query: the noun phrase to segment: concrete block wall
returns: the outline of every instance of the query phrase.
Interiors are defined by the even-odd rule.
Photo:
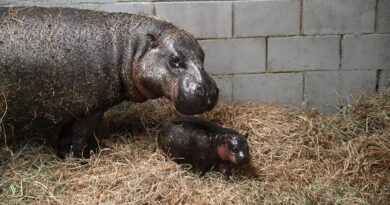
[[[206,54],[205,65],[206,70],[213,75],[221,91],[221,99],[227,101],[271,101],[294,107],[307,106],[316,107],[323,111],[331,112],[353,101],[359,93],[373,94],[382,89],[390,88],[390,0],[252,0],[248,1],[238,0],[215,1],[185,0],[170,1],[166,0],[0,0],[0,6],[25,6],[68,7],[152,15],[156,15],[181,27],[194,34],[198,39]]]

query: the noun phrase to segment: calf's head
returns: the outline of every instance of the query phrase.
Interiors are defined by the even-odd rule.
[[[217,148],[217,152],[220,159],[226,161],[230,161],[231,163],[240,165],[243,164],[248,164],[250,160],[249,146],[248,145],[246,140],[247,136],[247,135],[244,136],[238,133],[234,132],[226,132],[228,133],[223,133],[219,135],[219,140],[220,142]]]
[[[184,31],[174,27],[158,32],[150,32],[144,35],[144,42],[138,50],[133,63],[131,74],[135,89],[146,99],[152,99],[162,97],[168,98],[174,105],[176,110],[184,114],[198,114],[212,109],[218,101],[218,89],[215,82],[206,72],[204,68],[204,52],[196,40],[191,35]]]

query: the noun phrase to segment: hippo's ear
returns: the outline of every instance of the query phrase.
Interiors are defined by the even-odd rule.
[[[158,46],[158,42],[156,36],[152,34],[151,35],[150,33],[146,35],[146,38],[151,48],[156,48]]]
[[[227,135],[226,134],[222,134],[221,136],[220,134],[220,138],[221,140],[220,139],[221,144],[228,143],[229,140]]]

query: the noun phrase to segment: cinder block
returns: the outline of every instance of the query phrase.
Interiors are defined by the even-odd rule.
[[[289,71],[312,70],[337,70],[339,67],[340,57],[339,52],[340,36],[296,36],[294,37],[276,37],[268,39],[268,67],[273,71]]]
[[[267,0],[265,1],[251,1],[253,2],[246,1],[234,2],[233,6],[234,12],[234,35],[237,37],[250,37],[257,36],[280,35],[288,35],[299,34],[300,20],[300,0]]]
[[[115,0],[118,2],[151,2],[162,1],[164,0]]]
[[[115,0],[102,0],[104,1],[99,0],[99,3],[96,3],[96,1],[88,0],[71,1],[63,0],[25,0],[23,1],[19,1],[11,3],[10,6],[25,6],[29,7],[33,6],[44,7],[70,7],[74,8],[94,10],[112,12],[118,12],[134,14],[145,14],[149,15],[153,14],[153,10],[154,8],[153,4],[145,2],[143,3],[107,3],[110,2],[115,2]],[[95,2],[94,4],[89,2]]]
[[[11,0],[0,0],[0,6],[6,7],[12,5],[13,1]]]
[[[63,4],[61,3],[65,3],[68,1],[64,0],[18,0],[16,1],[10,1],[15,5],[17,5],[21,6],[25,5],[28,6],[36,4],[46,4],[50,3],[49,4],[59,3]],[[70,3],[72,2],[74,1],[70,1]]]
[[[75,8],[95,10],[111,12],[118,12],[136,14],[145,14],[149,15],[153,14],[154,7],[152,3],[145,2],[141,3],[142,2],[136,3],[118,3],[114,0],[56,0],[19,0],[11,3],[10,6],[25,6],[29,7],[33,6],[44,7],[70,7]]]
[[[232,39],[204,40],[199,42],[203,48],[205,52],[205,67],[210,73],[215,74],[247,73],[248,72],[265,72],[265,53],[266,47],[264,38],[252,38],[250,39]]]
[[[388,0],[378,0],[377,17],[377,32],[380,33],[390,33],[390,1]]]
[[[97,4],[74,4],[70,6],[83,9],[97,10],[101,11],[114,12],[118,12],[134,14],[145,14],[149,15],[153,14],[154,6],[150,3],[145,2],[143,3],[117,3]]]
[[[376,91],[376,70],[355,70],[353,71],[329,71],[307,72],[305,76],[305,100],[308,107],[315,107],[322,111],[330,113],[335,112],[342,106],[345,106],[351,103],[361,94],[374,94]]]
[[[382,90],[386,89],[390,89],[390,67],[389,69],[381,71],[381,73],[379,81],[379,89]]]
[[[16,1],[11,1],[11,2],[10,6],[14,6],[29,7],[35,6],[40,7],[64,7],[71,4],[71,2],[67,2],[66,0],[52,0],[54,1],[48,0],[20,0]]]
[[[155,4],[156,10],[156,15],[161,18],[170,22],[188,31],[198,38],[217,38],[232,37],[232,2],[160,2]]]
[[[113,3],[117,1],[115,0],[16,0],[18,1],[13,1],[13,6],[31,6],[50,7],[58,6],[61,7],[69,6],[72,4],[91,3],[99,4],[106,3]]]
[[[303,18],[302,27],[304,34],[340,34],[365,33],[374,32],[375,12],[375,8],[376,0],[303,0]]]
[[[216,81],[217,86],[219,89],[219,101],[226,102],[231,102],[232,100],[232,76],[230,75],[215,75],[211,77]]]
[[[386,69],[390,68],[390,34],[374,34],[370,35],[348,35],[343,37],[342,44],[342,69]]]
[[[106,3],[112,3],[117,1],[115,0],[69,0],[71,1],[67,0],[66,0],[67,2],[78,3],[93,3],[97,4]],[[54,0],[57,1],[62,1],[60,0]],[[52,0],[48,0],[50,1]]]
[[[233,75],[233,101],[258,101],[277,102],[285,105],[298,107],[301,104],[303,96],[303,73],[283,73],[271,74],[267,73],[265,74]]]

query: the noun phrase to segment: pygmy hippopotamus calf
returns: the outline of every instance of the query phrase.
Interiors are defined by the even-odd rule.
[[[0,8],[0,117],[0,135],[30,137],[35,136],[44,137],[54,144],[60,156],[70,151],[77,157],[84,157],[83,153],[89,142],[94,140],[94,133],[100,124],[104,112],[109,108],[125,100],[136,102],[143,102],[149,99],[164,97],[168,98],[179,112],[186,114],[196,114],[211,110],[218,100],[218,90],[216,84],[203,68],[204,53],[193,36],[169,23],[150,17],[118,13],[111,13],[69,8],[34,8]]]
[[[217,125],[202,119],[193,117],[182,117],[172,121],[166,126],[161,131],[158,138],[158,146],[170,157],[176,162],[179,163],[191,164],[193,168],[201,171],[201,175],[210,170],[216,170],[227,176],[231,176],[231,169],[230,164],[242,165],[243,164],[248,164],[250,160],[249,148],[246,139],[246,137],[231,129],[221,127]]]

